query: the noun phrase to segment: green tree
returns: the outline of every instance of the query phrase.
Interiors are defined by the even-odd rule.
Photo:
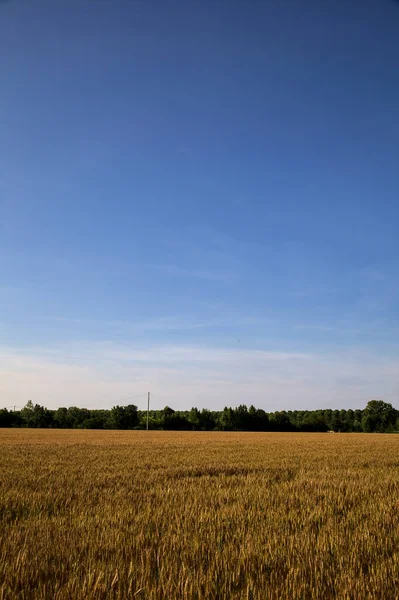
[[[370,400],[368,403],[363,413],[363,417],[362,424],[364,431],[381,432],[393,431],[395,427],[397,416],[397,412],[390,403],[387,403],[381,400]]]
[[[369,415],[364,415],[362,419],[362,420],[361,424],[363,432],[367,433],[371,433],[375,431],[375,424],[373,418]]]
[[[68,409],[64,407],[60,407],[55,411],[54,416],[54,421],[55,427],[60,428],[70,428],[72,427],[72,423],[70,418],[69,417],[68,413]]]
[[[248,409],[246,405],[239,405],[234,411],[234,428],[239,431],[246,431],[250,429],[250,416],[248,413]]]
[[[37,404],[34,405],[30,399],[21,411],[21,415],[24,425],[28,427],[39,428],[43,428],[50,427],[53,423],[53,414],[48,409]]]
[[[199,410],[195,407],[193,407],[190,411],[188,415],[188,421],[193,430],[195,430],[200,429],[201,423],[201,414]]]
[[[268,414],[262,409],[257,409],[256,412],[256,431],[269,431],[270,427],[269,418]]]
[[[12,419],[13,413],[8,411],[7,409],[0,409],[0,427],[11,427],[12,425]]]
[[[336,432],[340,432],[341,431],[343,426],[341,418],[341,414],[339,410],[334,410],[331,417],[330,426],[332,430]]]
[[[139,423],[139,419],[137,410],[137,406],[133,405],[126,406],[116,406],[112,408],[110,412],[109,423],[111,428],[116,429],[132,429],[136,427]]]
[[[360,420],[355,419],[353,423],[353,431],[356,432],[361,432],[362,430],[362,424]]]
[[[200,425],[201,429],[207,430],[211,430],[215,429],[216,425],[215,418],[215,413],[207,409],[202,409],[200,415]]]
[[[91,418],[85,420],[82,425],[83,429],[100,429],[100,430],[104,429],[104,425],[108,422],[100,415],[97,415],[93,416],[89,417]]]
[[[284,411],[277,411],[270,414],[269,419],[270,425],[272,430],[277,431],[291,431],[293,428],[289,419],[288,414]]]
[[[219,414],[219,428],[223,431],[232,431],[235,429],[235,425],[234,412],[232,408],[226,407],[225,407],[223,411]]]

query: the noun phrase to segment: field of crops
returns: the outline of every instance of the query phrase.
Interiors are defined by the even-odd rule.
[[[187,599],[316,599],[393,599],[399,596],[399,435],[235,433],[112,431],[0,430],[0,599],[82,599],[135,598],[140,600]]]

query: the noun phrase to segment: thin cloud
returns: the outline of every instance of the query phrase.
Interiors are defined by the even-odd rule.
[[[249,328],[270,325],[276,323],[273,319],[261,317],[256,317],[241,315],[228,315],[221,317],[214,317],[207,319],[203,319],[192,316],[177,316],[175,315],[135,321],[123,320],[110,320],[106,321],[87,318],[80,318],[64,316],[46,316],[36,317],[34,321],[60,324],[85,326],[100,325],[103,329],[120,330],[130,333],[139,332],[157,332],[180,331],[187,331],[199,329],[208,329],[226,327],[244,327]]]
[[[74,405],[110,406],[116,397],[130,396],[152,390],[159,408],[168,403],[177,409],[186,409],[193,405],[220,410],[224,405],[253,404],[267,410],[361,407],[370,399],[391,397],[398,389],[399,360],[397,356],[387,357],[355,349],[346,353],[309,354],[300,352],[169,345],[143,348],[109,342],[95,343],[76,343],[64,347],[20,349],[0,348],[0,374],[3,390],[0,401],[2,405],[23,404],[30,398],[37,402],[54,408],[61,405]]]
[[[390,338],[398,333],[399,333],[398,327],[391,327],[388,329],[378,322],[376,323],[367,323],[356,328],[349,325],[346,328],[345,324],[328,324],[306,323],[293,325],[296,330],[313,331],[324,333],[349,335],[362,336],[378,339],[385,339]],[[355,317],[348,320],[351,322],[355,321]]]

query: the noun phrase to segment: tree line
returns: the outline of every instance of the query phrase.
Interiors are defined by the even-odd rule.
[[[399,430],[399,412],[390,404],[380,400],[371,400],[364,409],[333,410],[333,409],[281,411],[269,412],[251,406],[241,405],[235,408],[226,407],[221,411],[193,408],[188,411],[176,411],[167,406],[161,410],[150,410],[148,418],[148,425],[151,430],[248,431],[309,432],[339,432],[392,433]],[[29,401],[23,409],[18,411],[10,411],[6,409],[0,409],[0,427],[56,428],[69,429],[147,429],[147,412],[138,410],[136,405],[116,406],[108,410],[104,409],[92,410],[78,407],[60,408],[52,410]]]

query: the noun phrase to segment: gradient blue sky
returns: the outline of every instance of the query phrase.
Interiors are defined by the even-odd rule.
[[[250,402],[267,410],[326,407],[362,407],[374,396],[396,403],[399,391],[399,4],[391,0],[173,1],[11,0],[0,5],[0,406],[23,405],[29,398],[53,408],[60,405],[112,406],[120,398],[152,391],[155,406],[216,408]]]

